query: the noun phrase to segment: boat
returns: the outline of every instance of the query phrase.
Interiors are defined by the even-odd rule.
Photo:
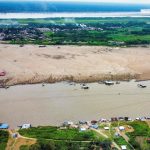
[[[147,86],[146,85],[138,84],[137,86],[140,88],[146,88]]]
[[[104,84],[107,85],[114,85],[114,82],[110,81],[104,81]]]
[[[84,84],[84,86],[83,84],[81,88],[84,89],[89,89],[89,87]]]

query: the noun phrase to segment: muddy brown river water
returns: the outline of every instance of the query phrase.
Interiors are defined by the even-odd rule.
[[[77,121],[81,120],[85,120],[98,119],[102,117],[107,118],[119,116],[126,116],[135,117],[150,116],[150,81],[142,81],[143,84],[147,85],[147,88],[141,88],[137,87],[137,82],[132,81],[128,82],[122,82],[113,86],[107,86],[103,84],[94,83],[86,84],[91,88],[88,90],[82,90],[80,84],[72,85],[67,84],[69,83],[64,82],[52,84],[46,84],[43,88],[41,84],[31,85],[20,85],[11,87],[8,89],[0,89],[0,122],[4,122],[9,124],[13,128],[24,123],[30,123],[33,125],[59,125],[63,122],[67,120]]]

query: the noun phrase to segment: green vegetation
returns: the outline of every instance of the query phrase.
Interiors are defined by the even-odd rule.
[[[3,25],[4,22],[8,22],[6,23],[9,24],[9,20],[0,20],[1,25],[0,26],[0,33],[5,33],[6,35],[2,40],[8,41],[12,44],[31,44],[54,45],[58,44],[61,45],[96,45],[119,46],[124,46],[141,45],[145,45],[150,44],[150,23],[149,18],[126,18],[77,18],[71,19],[73,18],[64,19],[66,18],[36,19],[18,19],[11,20],[18,23],[16,26],[12,25],[12,23],[9,25]],[[42,28],[46,28],[50,30],[42,30]]]
[[[85,141],[98,140],[99,137],[96,132],[90,130],[83,132],[81,132],[77,129],[60,129],[57,127],[53,127],[50,126],[46,127],[34,127],[27,130],[25,129],[19,130],[19,133],[24,136],[34,138],[41,139],[45,139],[62,140],[68,140],[81,141]]]
[[[1,130],[0,131],[0,150],[5,150],[8,140],[9,135],[7,131]]]
[[[101,146],[106,147],[110,147],[111,142],[102,137],[97,133],[95,131],[89,130],[82,132],[79,131],[79,129],[69,129],[71,128],[64,129],[60,129],[57,127],[48,126],[46,127],[38,126],[40,127],[35,127],[28,129],[23,129],[19,130],[19,133],[24,136],[26,137],[35,138],[38,140],[36,144],[32,145],[29,149],[30,150],[40,150],[44,149],[57,150],[77,150],[81,148],[84,150],[92,150],[92,146],[94,149],[94,147],[98,148]],[[28,147],[24,147],[26,146],[20,148],[22,148],[22,150],[28,150]]]
[[[81,141],[80,143],[69,141],[61,141],[57,142],[59,141],[56,142],[52,141],[38,140],[36,144],[35,142],[35,144],[30,146],[28,150],[80,150],[78,149],[87,150],[99,150],[100,148],[100,146],[108,150],[110,149],[110,142],[108,141],[106,141],[102,143],[95,142],[85,143],[83,144]]]
[[[29,146],[27,145],[22,145],[21,147],[20,145],[20,150],[29,150]]]
[[[134,128],[134,132],[128,133],[126,134],[128,135],[130,139],[130,143],[132,143],[132,145],[133,145],[135,149],[141,149],[139,148],[144,149],[145,149],[146,146],[149,150],[150,146],[150,143],[149,145],[146,141],[147,138],[150,138],[150,129],[147,123],[143,121],[144,122],[138,121],[133,121],[135,122],[131,122],[128,124]],[[144,138],[143,142],[141,143],[138,142],[138,138],[141,137],[139,138]],[[144,148],[142,147],[143,145],[144,147]]]

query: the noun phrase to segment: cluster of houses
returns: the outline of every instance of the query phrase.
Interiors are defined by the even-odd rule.
[[[70,128],[74,128],[79,129],[80,132],[84,132],[90,129],[97,130],[101,127],[100,126],[101,123],[104,123],[101,125],[105,125],[104,126],[100,128],[102,129],[106,131],[110,131],[110,126],[106,123],[110,123],[120,121],[134,121],[136,120],[141,121],[145,121],[150,120],[150,117],[141,117],[133,119],[132,119],[129,117],[113,117],[109,119],[101,118],[99,120],[85,121],[80,121],[77,123],[75,123],[71,121],[66,121],[58,128],[62,130],[65,129]],[[121,126],[123,125],[119,126],[113,129],[117,130],[116,131],[114,135],[117,138],[121,137],[124,132],[128,127],[129,131],[132,127],[128,126]],[[31,124],[27,123],[29,124],[24,124],[20,126],[17,126],[21,129],[28,129],[32,127]],[[4,129],[8,129],[9,127],[10,126],[6,123],[0,123],[0,130]],[[121,145],[121,150],[127,150],[127,146],[125,145]],[[18,134],[17,133],[13,133],[12,136],[13,138],[17,138],[18,136]],[[148,139],[147,140],[150,144],[150,139]]]
[[[71,121],[65,121],[62,125],[61,127],[63,128],[63,127],[78,128],[79,128],[80,131],[86,131],[88,129],[92,129],[90,128],[97,129],[99,128],[99,124],[102,123],[108,123],[120,121],[144,121],[150,120],[150,117],[141,117],[133,119],[132,119],[129,117],[113,117],[109,119],[106,119],[102,118],[97,121],[98,120],[86,121],[80,121],[76,124],[75,124]],[[125,127],[121,126],[119,126],[119,130],[121,131],[125,130]],[[104,126],[105,131],[106,130],[109,130],[109,127],[108,126]]]
[[[81,131],[85,131],[91,128],[96,129],[98,129],[99,128],[98,121],[94,120],[90,121],[79,121],[79,123],[75,124],[71,121],[65,121],[60,128],[61,129],[68,127],[71,128],[77,128]]]
[[[21,26],[21,25],[16,27],[10,28],[1,28],[0,33],[0,40],[6,41],[11,40],[27,39],[31,41],[34,41],[38,39],[41,40],[45,40],[47,38],[43,33],[52,31],[50,32],[67,31],[72,30],[76,31],[87,30],[101,30],[101,31],[104,29],[97,27],[91,27],[84,24],[73,24],[74,27],[72,29],[72,27],[70,28],[68,24],[55,24],[52,26],[51,24],[50,27],[41,27],[35,26],[35,27]]]

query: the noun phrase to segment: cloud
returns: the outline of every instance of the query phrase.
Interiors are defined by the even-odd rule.
[[[143,3],[150,4],[150,1],[148,0],[91,0],[93,1],[89,0],[0,0],[1,1],[13,1],[11,2],[16,1],[20,1],[18,2],[25,1],[33,1],[31,2],[38,1],[44,1],[42,2],[47,1],[53,1],[53,2],[57,1],[64,2],[64,1],[69,2],[108,2],[115,3],[113,2],[120,3]]]

